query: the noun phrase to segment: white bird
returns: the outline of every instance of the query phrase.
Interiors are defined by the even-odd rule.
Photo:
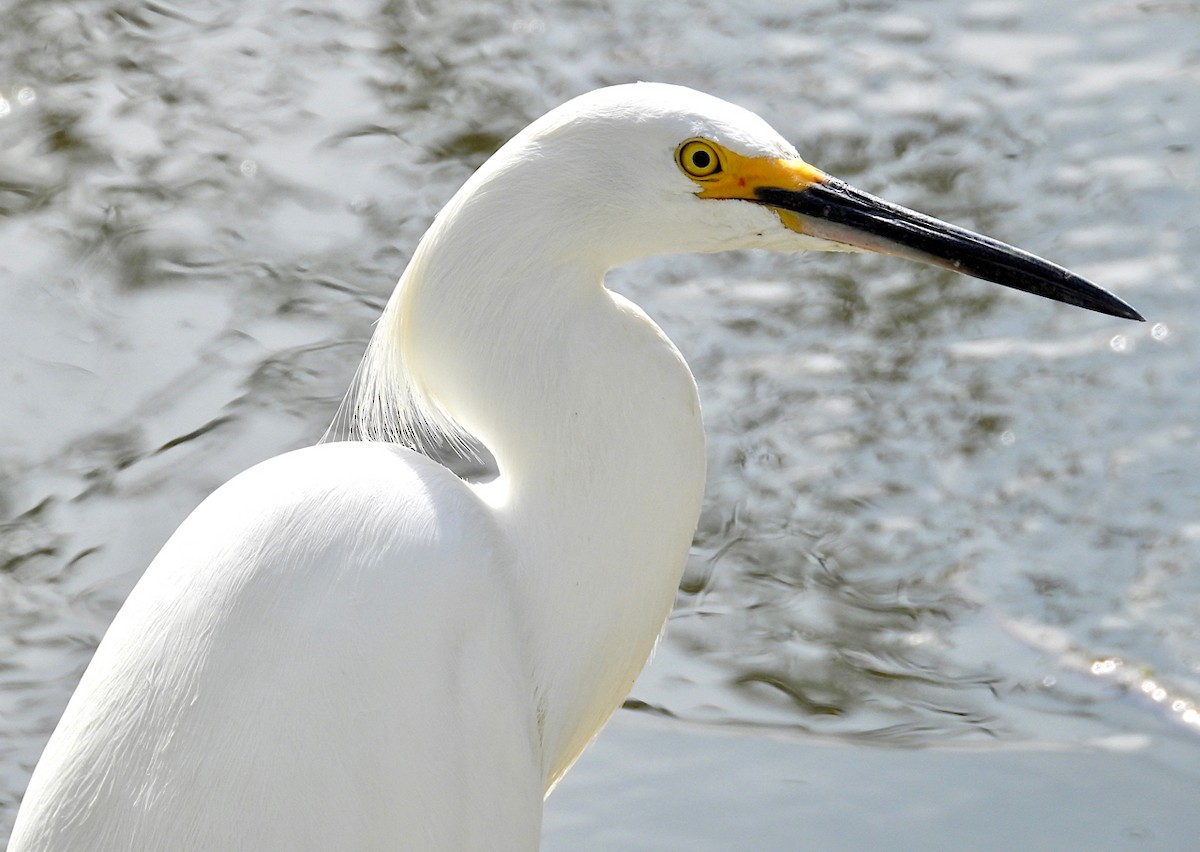
[[[544,799],[626,696],[663,630],[697,520],[705,481],[704,437],[696,385],[679,351],[643,311],[602,284],[612,266],[658,253],[737,249],[877,251],[906,256],[1119,317],[1142,319],[1124,302],[1052,263],[864,194],[802,161],[789,143],[749,111],[695,91],[661,84],[630,84],[587,93],[540,118],[500,149],[452,198],[422,240],[381,318],[356,381],[357,441],[321,444],[264,461],[218,489],[185,520],[149,567],[108,630],[37,765],[17,818],[10,850],[531,850],[539,844]],[[473,435],[494,454],[500,476],[485,485],[470,484],[400,443],[429,428],[444,436]]]

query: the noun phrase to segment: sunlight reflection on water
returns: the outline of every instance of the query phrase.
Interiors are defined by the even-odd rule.
[[[662,79],[712,91],[759,111],[818,165],[877,193],[1058,258],[1132,300],[1151,320],[1133,328],[888,258],[726,256],[653,260],[613,274],[612,286],[643,304],[678,343],[698,376],[710,438],[710,491],[668,637],[630,705],[678,724],[787,734],[803,744],[1068,748],[1133,736],[1138,769],[1196,785],[1200,494],[1194,333],[1200,271],[1195,244],[1200,81],[1193,22],[1184,4],[929,3],[902,13],[867,3],[812,3],[793,14],[759,1],[730,16],[724,6],[674,4],[534,4],[352,2],[331,7],[115,2],[16,3],[0,36],[0,354],[9,371],[0,412],[0,720],[0,825],[7,828],[33,762],[110,616],[172,528],[210,489],[253,462],[317,439],[328,425],[383,301],[437,208],[496,146],[544,109],[586,88],[629,79]],[[887,765],[897,791],[917,782],[924,755]],[[827,754],[849,770],[876,757],[841,745]],[[569,813],[589,826],[607,822],[594,801]],[[789,792],[797,827],[823,818]],[[988,765],[980,756],[973,783],[990,795]]]

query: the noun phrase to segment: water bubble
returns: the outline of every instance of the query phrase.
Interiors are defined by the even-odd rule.
[[[926,644],[932,641],[933,635],[927,631],[916,631],[906,635],[903,640],[909,645],[914,647]]]
[[[512,32],[519,35],[523,34],[528,35],[538,35],[544,32],[545,28],[545,23],[539,19],[516,20],[512,25]]]
[[[1043,687],[1047,688],[1051,688],[1055,686],[1057,682],[1056,678],[1052,675],[1048,675],[1042,678],[1042,683]]]
[[[23,106],[30,106],[36,99],[36,92],[30,87],[26,86],[21,88],[17,91],[16,98],[19,104]]]
[[[1010,446],[1014,444],[1015,440],[1015,434],[1010,430],[1006,430],[1001,433],[999,440],[1003,446]]]
[[[1109,344],[1112,351],[1119,353],[1123,353],[1127,351],[1128,347],[1128,338],[1123,334],[1119,334],[1112,337]]]
[[[7,117],[11,112],[11,105],[6,99],[0,96],[0,118]]]
[[[250,178],[252,178],[256,175],[258,168],[257,163],[253,160],[248,159],[242,161],[239,166],[239,169],[243,176]]]
[[[1151,336],[1157,341],[1162,341],[1168,338],[1170,334],[1168,327],[1163,323],[1156,323],[1151,330]]]

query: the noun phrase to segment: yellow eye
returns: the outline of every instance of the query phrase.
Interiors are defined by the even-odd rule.
[[[694,178],[705,178],[716,174],[722,170],[721,162],[716,149],[712,144],[702,139],[693,139],[683,143],[677,150],[676,155],[677,163],[686,174]]]

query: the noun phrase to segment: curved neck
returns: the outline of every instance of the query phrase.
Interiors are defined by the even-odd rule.
[[[562,775],[628,693],[653,648],[674,599],[700,509],[704,485],[705,450],[698,397],[692,375],[674,345],[638,307],[603,288],[603,270],[538,255],[541,263],[510,269],[490,269],[482,281],[478,269],[461,269],[440,259],[479,255],[478,241],[469,230],[472,252],[455,251],[456,233],[440,233],[438,252],[419,252],[403,282],[403,350],[424,395],[488,447],[496,459],[501,477],[479,488],[515,547],[515,599],[529,604],[529,647],[539,692],[538,707],[547,788]]]

